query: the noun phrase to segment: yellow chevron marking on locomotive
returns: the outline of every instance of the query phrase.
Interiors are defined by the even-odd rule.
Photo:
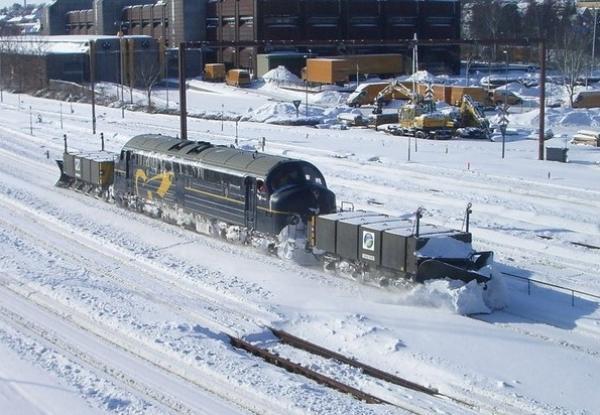
[[[156,192],[162,199],[169,190],[173,182],[174,176],[173,172],[167,171],[156,175],[150,178],[149,179],[143,169],[137,169],[135,175],[135,180],[136,194],[139,194],[138,188],[138,184],[140,180],[145,184],[155,181],[160,180],[160,184]],[[152,199],[151,193],[152,192],[148,191],[148,198]]]

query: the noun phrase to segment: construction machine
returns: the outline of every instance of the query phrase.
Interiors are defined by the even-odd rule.
[[[393,99],[398,99],[409,100],[413,102],[422,100],[422,96],[411,90],[402,83],[398,81],[391,82],[376,95],[374,100],[375,106],[372,114],[381,114],[382,112],[383,105]]]
[[[388,126],[388,132],[395,135],[401,135],[414,136],[418,138],[442,140],[451,139],[453,135],[453,128],[454,124],[449,116],[440,112],[436,111],[435,103],[431,100],[421,100],[418,102],[411,102],[401,107],[398,113],[398,124]]]
[[[489,121],[485,116],[481,104],[474,99],[469,95],[466,94],[462,96],[458,117],[455,124],[456,130],[456,134],[460,137],[464,138],[483,139],[490,139],[491,134]]]

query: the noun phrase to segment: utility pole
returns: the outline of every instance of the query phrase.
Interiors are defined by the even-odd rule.
[[[540,103],[539,124],[538,158],[540,160],[544,160],[544,147],[545,125],[545,93],[546,71],[546,47],[545,42],[543,39],[540,43],[539,48],[541,66],[540,71],[540,94],[539,99]]]
[[[305,80],[305,116],[308,117],[308,82],[309,81]]]
[[[504,99],[504,103],[503,120],[501,125],[502,139],[502,159],[506,158],[505,157],[505,144],[506,128],[508,121],[508,79],[508,51],[503,49],[503,53],[505,56],[505,82]]]
[[[123,50],[124,52],[124,41],[123,36],[121,32],[119,32],[119,45],[120,73],[120,77],[121,109],[121,114],[123,119],[125,112],[124,103],[124,74],[125,70],[124,57]]]
[[[166,108],[169,109],[169,67],[168,56],[166,46],[164,50],[165,55],[164,57],[166,86]]]
[[[183,41],[179,45],[179,84],[180,118],[180,136],[182,140],[187,140],[187,113],[186,90],[186,45]]]
[[[92,128],[93,134],[96,134],[96,125],[95,102],[95,41],[91,40],[89,43],[89,52],[90,74],[90,80],[92,99],[91,108],[92,106]]]
[[[3,86],[2,67],[2,59],[3,51],[1,47],[0,49],[0,103],[3,103]]]
[[[592,48],[592,52],[590,66],[590,73],[589,77],[586,78],[585,84],[586,88],[588,87],[589,83],[589,78],[593,77],[593,74],[595,66],[595,56],[596,40],[597,20],[598,14],[598,10],[597,6],[593,6],[594,11],[593,28]]]
[[[415,74],[418,70],[418,52],[417,33],[414,33],[413,39],[414,41],[412,55],[412,88],[413,98],[417,97],[416,96],[416,85]]]

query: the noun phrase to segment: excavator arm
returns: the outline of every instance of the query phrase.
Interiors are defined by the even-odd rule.
[[[393,99],[403,99],[411,101],[415,101],[418,95],[413,93],[413,91],[408,88],[400,82],[396,80],[391,82],[384,88],[378,93],[374,100],[376,107],[373,112],[380,114],[382,110],[382,108],[384,101],[390,101]]]
[[[481,136],[481,138],[489,138],[490,134],[490,126],[489,121],[486,117],[481,107],[474,98],[469,95],[463,95],[460,107],[459,120],[458,127],[462,129],[470,129],[469,133],[477,132],[476,136]]]

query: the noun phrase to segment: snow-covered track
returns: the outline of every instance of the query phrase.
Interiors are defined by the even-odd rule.
[[[69,310],[53,309],[39,293],[17,283],[9,276],[3,276],[0,280],[0,320],[29,336],[38,339],[43,343],[103,377],[107,377],[114,383],[128,390],[165,412],[185,414],[212,414],[216,411],[245,414],[249,412],[195,388],[167,368],[156,365],[127,349],[117,341],[118,337],[99,337],[77,322],[77,317]]]
[[[416,383],[398,376],[376,368],[359,361],[354,358],[348,357],[293,335],[285,331],[276,329],[271,327],[270,330],[273,334],[281,343],[312,354],[318,356],[350,366],[359,370],[364,374],[375,379],[381,380],[416,392],[425,394],[434,397],[446,399],[453,401],[458,404],[473,409],[475,405],[459,399],[443,394],[436,390]]]

